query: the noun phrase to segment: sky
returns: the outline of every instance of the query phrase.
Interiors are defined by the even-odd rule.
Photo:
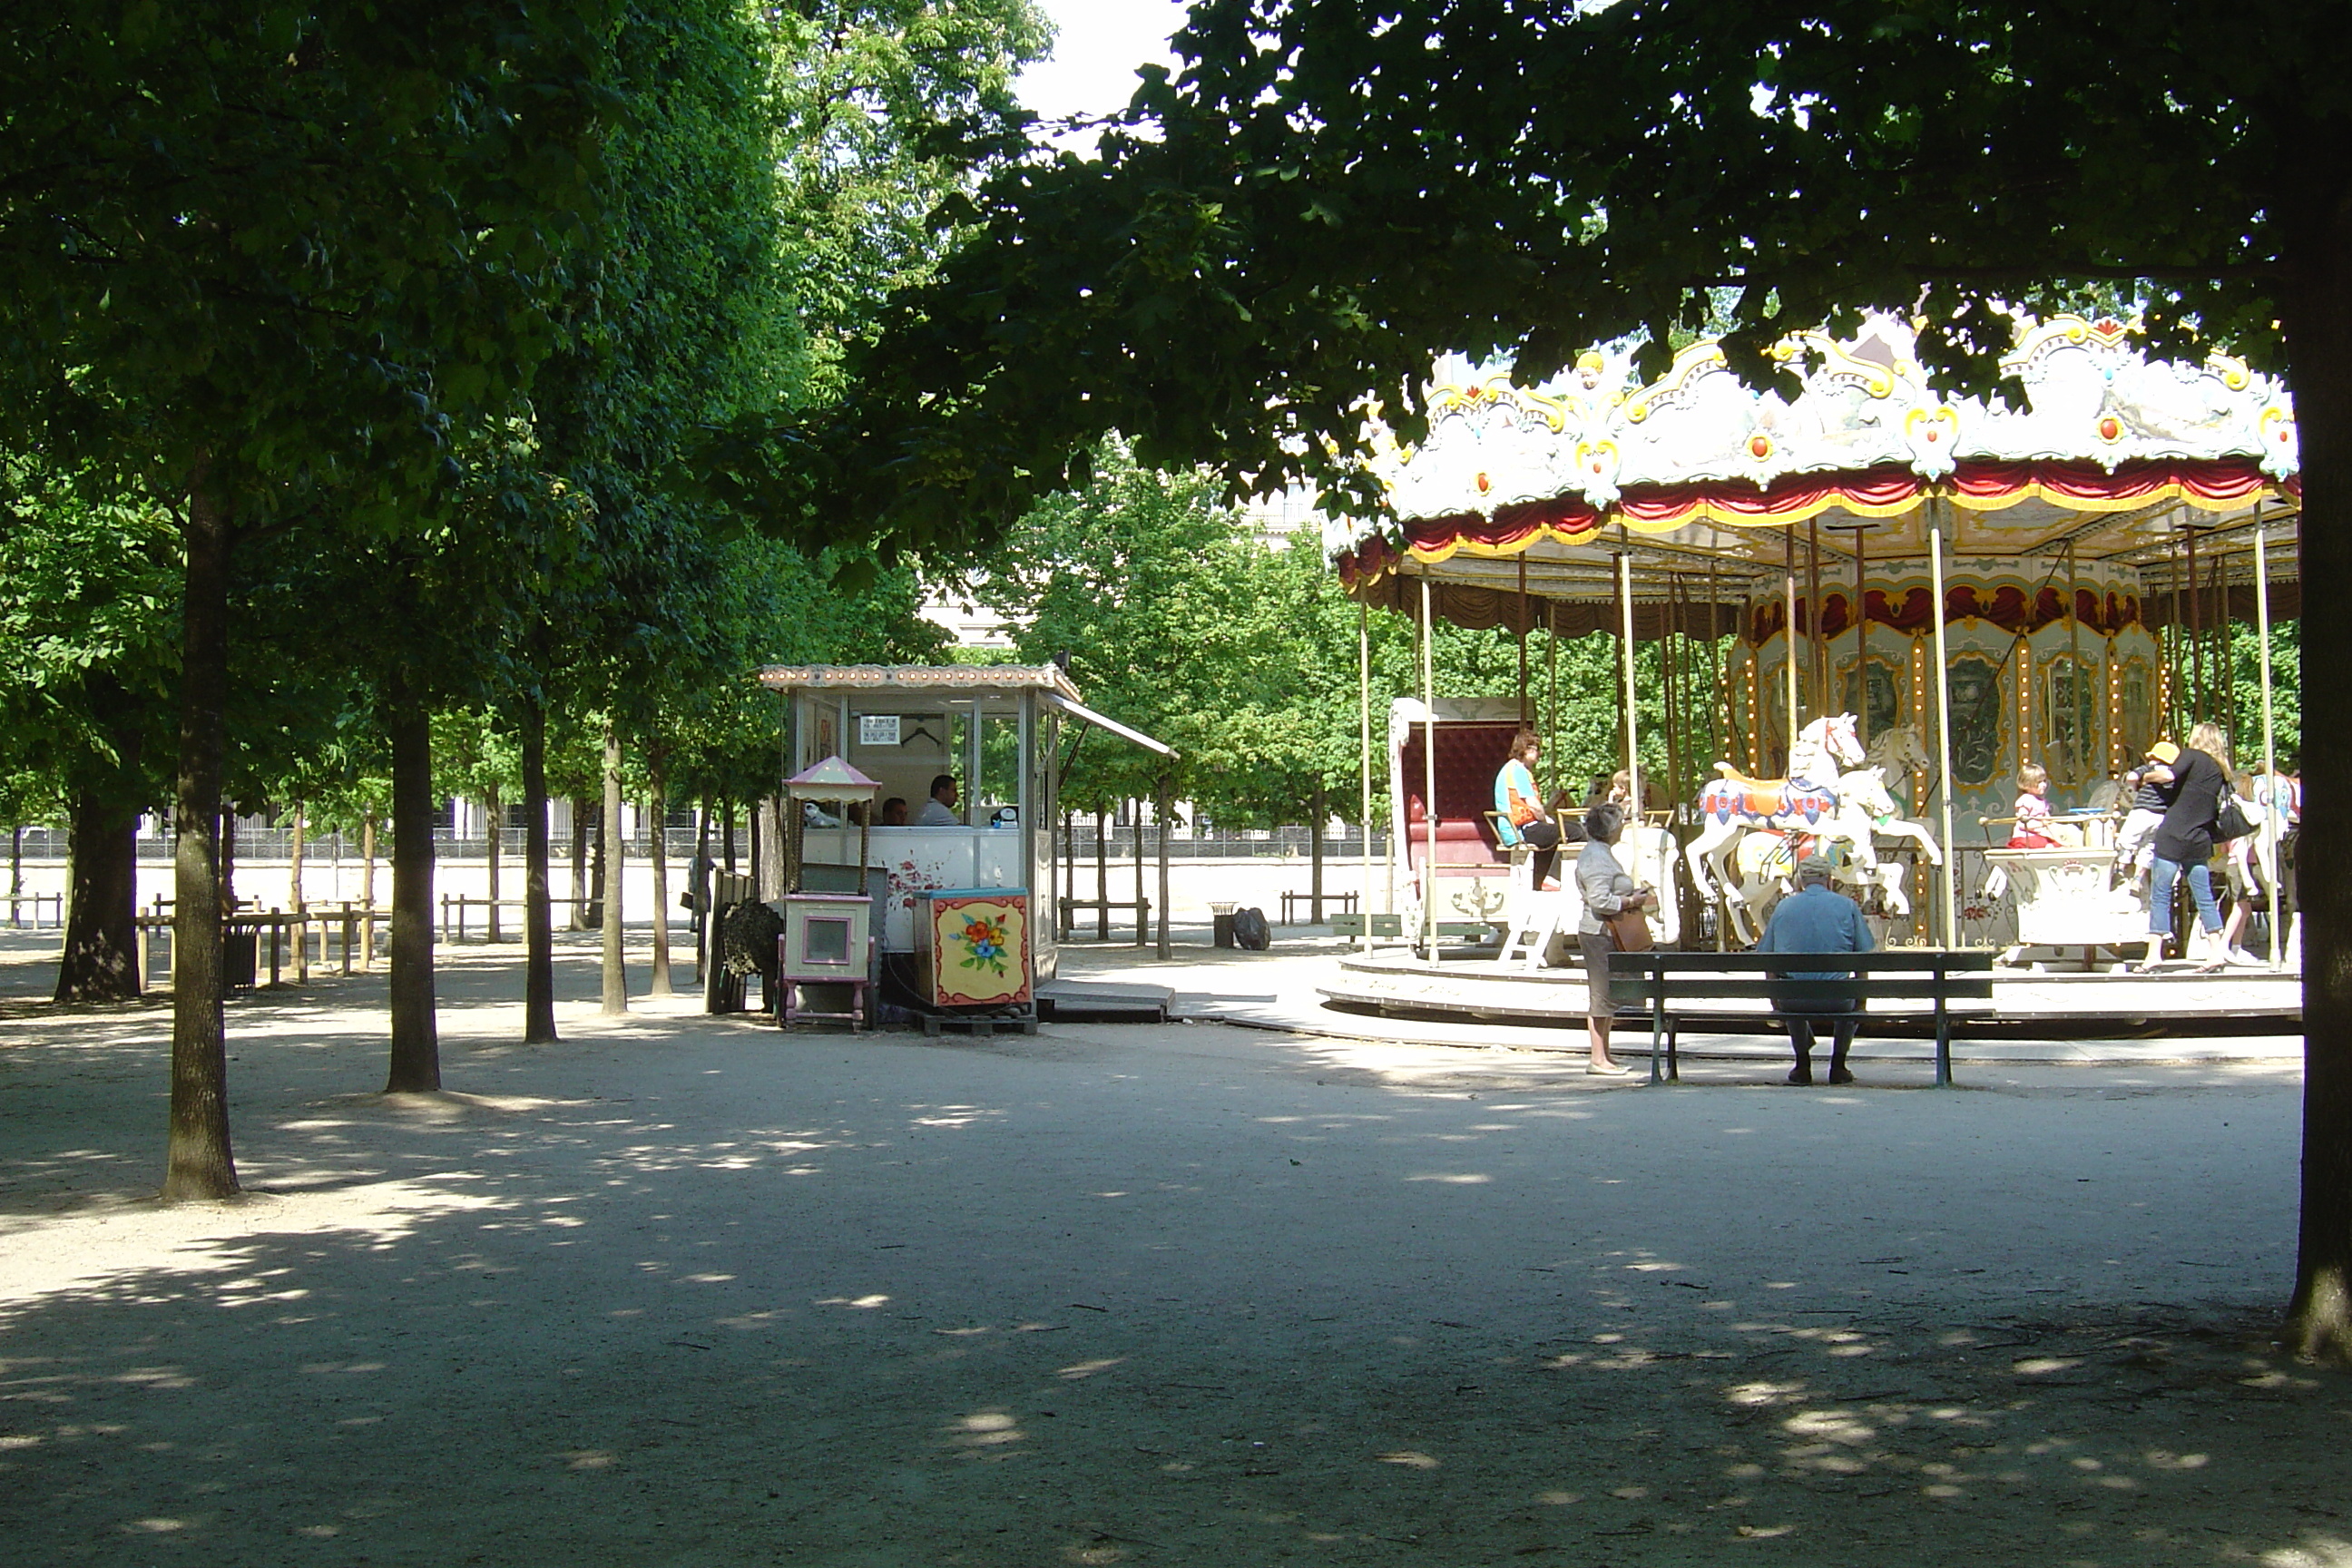
[[[1166,38],[1182,25],[1186,9],[1181,0],[1037,0],[1056,26],[1057,39],[1051,58],[1022,72],[1015,86],[1023,103],[1049,121],[1075,114],[1101,114],[1123,108],[1136,89],[1135,68],[1143,63],[1178,64]]]

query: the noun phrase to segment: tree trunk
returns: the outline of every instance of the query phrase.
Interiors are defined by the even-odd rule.
[[[525,698],[521,709],[521,767],[526,824],[526,1015],[524,1041],[528,1044],[552,1044],[559,1038],[555,1022],[552,974],[552,927],[551,892],[551,838],[545,774],[545,714],[536,698]]]
[[[737,850],[735,816],[732,800],[722,800],[723,842],[723,863],[725,871],[731,876],[737,873]]]
[[[604,922],[604,887],[609,845],[604,811],[604,803],[600,796],[589,803],[593,812],[593,821],[590,864],[589,902],[585,922],[590,929],[602,930]]]
[[[299,916],[305,908],[303,879],[305,851],[305,826],[302,803],[297,801],[292,807],[289,857],[289,908]]]
[[[2302,910],[2305,1057],[2300,1226],[2296,1282],[2287,1312],[2287,1343],[2297,1354],[2342,1364],[2352,1363],[2352,689],[2321,679],[2304,686],[2303,755],[2305,801],[2297,865]],[[2282,312],[2299,437],[2303,504],[2299,528],[2303,582],[2322,584],[2352,581],[2352,192],[2344,171],[2319,147],[2314,176],[2288,186],[2305,190],[2312,205],[2284,215],[2290,261]],[[2301,618],[2303,668],[2322,671],[2352,668],[2352,617],[2323,613]],[[2326,707],[2333,692],[2348,696],[2343,723]]]
[[[696,983],[698,987],[704,984],[708,951],[711,886],[710,853],[711,827],[710,801],[705,796],[698,821],[696,848],[690,880],[694,901],[693,930],[696,941]]]
[[[1158,859],[1159,904],[1156,949],[1156,956],[1163,961],[1171,955],[1170,929],[1171,870],[1168,839],[1169,822],[1172,813],[1172,792],[1170,779],[1163,774],[1157,782],[1156,801]],[[1137,830],[1139,848],[1141,843],[1139,811]]]
[[[222,899],[218,858],[218,811],[221,799],[229,623],[228,573],[232,539],[229,520],[209,494],[200,471],[187,510],[174,877],[173,1015],[167,1159],[162,1195],[165,1201],[224,1198],[238,1191],[231,1147],[226,1068]]]
[[[749,869],[754,899],[763,896],[761,814],[760,802],[756,799],[750,804],[748,811]]]
[[[12,926],[18,923],[18,908],[23,895],[22,858],[23,826],[12,826],[11,840],[9,899]]]
[[[576,795],[571,798],[572,829],[571,849],[572,903],[568,929],[577,931],[589,929],[590,911],[589,883],[589,853],[592,831],[590,805],[586,797]]]
[[[135,921],[137,811],[113,803],[100,788],[88,786],[77,791],[71,808],[69,895],[55,1000],[58,1004],[135,1000],[141,990]]]
[[[501,891],[501,859],[503,824],[503,811],[498,787],[493,784],[486,788],[484,805],[488,826],[487,858],[488,899],[486,928],[486,942],[496,943],[502,940],[499,910]]]
[[[1320,926],[1324,920],[1324,833],[1328,809],[1325,787],[1318,783],[1310,795],[1310,924]]]
[[[376,816],[372,806],[363,814],[362,839],[362,855],[361,943],[362,969],[372,969],[374,953],[374,930],[376,850]]]
[[[646,803],[651,824],[649,848],[652,873],[653,952],[649,995],[663,997],[673,995],[669,945],[669,903],[667,868],[667,799],[663,768],[657,753],[651,761],[649,798]]]
[[[598,918],[602,933],[602,1011],[606,1015],[621,1015],[629,1011],[623,935],[625,848],[622,822],[621,744],[616,731],[608,722],[604,738],[603,812],[600,826],[600,904]]]
[[[441,1089],[435,1001],[433,792],[430,718],[421,700],[397,686],[391,699],[388,721],[393,761],[394,880],[389,980],[392,1039],[386,1092],[425,1092]]]
[[[239,905],[235,888],[236,856],[236,806],[233,801],[224,800],[219,806],[219,835],[218,854],[220,901],[225,913],[234,913]]]

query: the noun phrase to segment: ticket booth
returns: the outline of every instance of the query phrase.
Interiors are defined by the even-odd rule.
[[[932,989],[918,980],[918,951],[936,966],[941,950],[932,931],[919,932],[919,904],[927,893],[983,899],[1020,894],[1021,974],[988,975],[990,994],[1033,997],[1035,982],[1057,973],[1055,847],[1058,783],[1080,724],[1089,724],[1168,756],[1172,749],[1085,706],[1066,671],[1048,666],[803,666],[765,668],[759,678],[783,703],[782,773],[793,776],[835,756],[877,788],[867,822],[803,805],[797,838],[803,886],[880,887],[879,943],[885,970],[901,996]],[[945,800],[922,821],[941,779],[953,785]]]

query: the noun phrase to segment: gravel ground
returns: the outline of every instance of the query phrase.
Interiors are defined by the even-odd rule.
[[[2352,1564],[2352,1381],[2282,1360],[2267,1338],[2292,1263],[2298,1081],[2283,1064],[1982,1069],[1967,1089],[1766,1088],[1753,1064],[1698,1064],[1676,1089],[1592,1079],[1556,1054],[1293,1037],[1214,1026],[1070,1026],[995,1041],[795,1035],[653,1001],[616,1023],[594,1017],[590,950],[566,946],[563,1045],[520,1047],[515,955],[458,949],[445,978],[445,1096],[383,1097],[383,982],[362,976],[238,1001],[230,1015],[241,1201],[158,1207],[167,1015],[155,1005],[62,1015],[41,1002],[44,942],[0,935],[0,1510],[22,1563],[1943,1563]]]

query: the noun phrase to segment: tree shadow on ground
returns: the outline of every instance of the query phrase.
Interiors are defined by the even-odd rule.
[[[2352,1560],[2340,1483],[2352,1384],[2278,1359],[2255,1311],[2273,1288],[2222,1241],[2200,1244],[2222,1283],[2124,1250],[2135,1230],[2183,1225],[2184,1195],[2156,1184],[2037,1230],[1999,1217],[2053,1209],[2050,1145],[2099,1126],[2116,1153],[2063,1151],[2103,1181],[2129,1179],[2154,1094],[1951,1097],[1926,1129],[1861,1097],[1587,1094],[1389,1079],[1330,1047],[1211,1030],[1065,1030],[986,1047],[781,1033],[743,1021],[646,1016],[539,1050],[457,1035],[448,1097],[370,1094],[379,1047],[289,1005],[283,1029],[243,1034],[247,1201],[168,1210],[127,1199],[115,1167],[158,1123],[54,1124],[120,1096],[75,1074],[139,1059],[136,1041],[46,1055],[13,1076],[4,1147],[13,1181],[45,1158],[46,1209],[20,1208],[0,1274],[0,1491],[26,1561],[54,1562],[1102,1563],[1247,1561],[1678,1563],[1748,1552],[1784,1563],[1918,1556],[1964,1562],[2337,1563]],[[1937,1213],[1934,1144],[1962,1141],[2005,1255]],[[2233,1145],[2220,1128],[2165,1151],[2185,1187]],[[2043,1150],[2012,1150],[1993,1133],[2023,1117]],[[1824,1163],[1838,1149],[1871,1164],[1841,1187]]]

